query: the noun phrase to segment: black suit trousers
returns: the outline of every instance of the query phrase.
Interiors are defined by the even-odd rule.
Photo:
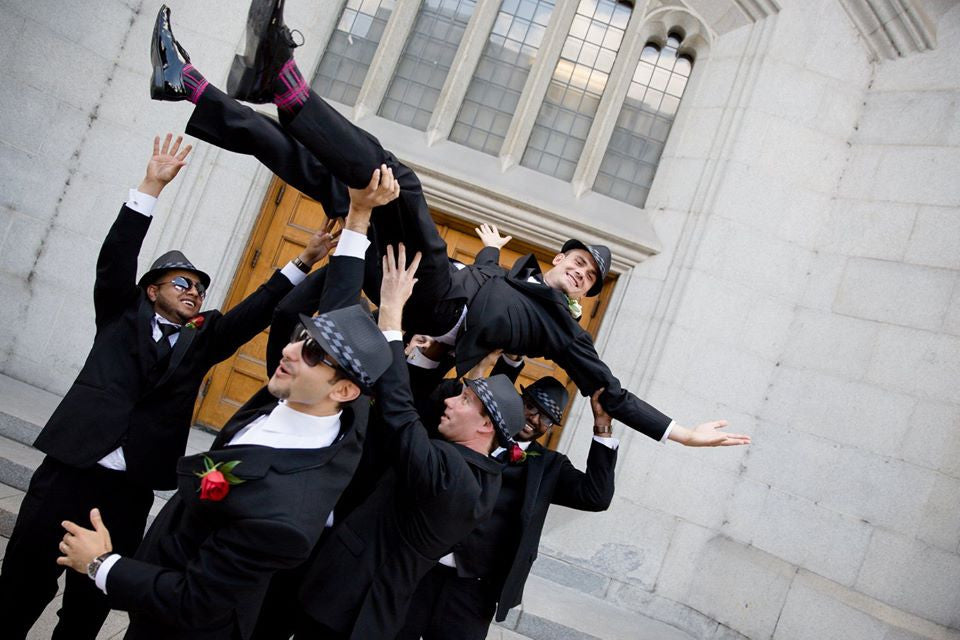
[[[66,569],[56,563],[59,553],[58,545],[65,532],[60,524],[64,519],[90,528],[89,513],[92,507],[99,508],[105,524],[109,528],[114,551],[124,555],[133,555],[142,537],[153,496],[151,489],[131,481],[126,472],[109,470],[99,466],[89,469],[76,469],[48,456],[36,470],[22,502],[16,524],[7,547],[0,576],[0,618],[3,622],[5,639],[22,639],[56,595],[59,575]],[[95,638],[110,609],[106,597],[87,576],[69,568],[58,623],[51,637],[57,640]]]
[[[488,629],[496,609],[496,596],[493,584],[485,579],[459,577],[455,569],[438,564],[422,578],[411,601],[404,626],[395,640],[483,640],[487,637]]]
[[[364,188],[370,181],[373,170],[385,164],[392,169],[400,187],[400,197],[374,210],[369,236],[372,243],[366,257],[364,291],[375,304],[379,299],[381,259],[388,244],[405,243],[409,260],[418,250],[423,256],[417,274],[418,284],[405,308],[404,326],[411,331],[436,335],[446,332],[456,320],[456,309],[438,313],[437,302],[446,297],[451,288],[453,270],[447,257],[446,245],[437,231],[415,172],[382,147],[376,138],[352,123],[313,92],[295,116],[281,113],[279,123],[243,105],[211,86],[207,88],[197,104],[186,129],[189,134],[233,152],[254,156],[273,172],[295,188],[319,201],[329,217],[345,216],[349,207],[348,188]]]

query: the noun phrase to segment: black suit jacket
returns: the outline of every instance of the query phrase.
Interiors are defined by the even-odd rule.
[[[499,594],[496,620],[503,621],[509,610],[521,602],[524,585],[532,565],[537,556],[540,538],[549,506],[555,504],[585,511],[603,511],[609,507],[614,493],[614,474],[617,452],[593,440],[590,448],[585,473],[575,468],[567,456],[543,447],[538,443],[533,442],[527,450],[540,455],[529,456],[522,464],[527,468],[522,484],[523,501],[519,514],[520,539],[516,549],[501,549],[505,563],[495,568],[491,577]],[[482,525],[459,545],[456,554],[457,558],[471,554],[476,546],[485,544],[487,538]]]
[[[612,417],[650,437],[659,440],[671,422],[670,418],[622,387],[617,379],[595,351],[592,337],[570,316],[562,293],[544,284],[527,281],[532,276],[540,276],[540,269],[533,254],[520,258],[509,271],[490,263],[489,259],[479,266],[469,266],[453,275],[453,284],[447,296],[468,300],[468,309],[464,332],[458,339],[456,347],[458,374],[462,375],[494,349],[501,348],[506,352],[551,359],[564,369],[585,397],[599,389],[606,388],[599,401]]]
[[[111,607],[132,612],[127,640],[158,639],[208,640],[246,638],[252,634],[270,578],[277,571],[304,563],[322,532],[328,515],[352,475],[360,454],[370,400],[363,396],[343,410],[339,439],[322,449],[278,449],[254,445],[224,446],[237,431],[277,405],[264,388],[231,419],[207,454],[214,462],[241,461],[232,472],[246,482],[232,486],[223,501],[200,500],[198,472],[203,472],[202,455],[182,457],[177,466],[178,491],[159,514],[134,558],[121,558],[111,569],[106,582]]]
[[[124,206],[106,237],[98,259],[94,296],[97,332],[90,352],[77,378],[33,445],[63,463],[82,468],[91,467],[102,457],[122,445],[129,474],[151,488],[166,489],[176,486],[175,465],[185,448],[194,402],[203,377],[214,364],[223,360],[268,325],[277,302],[293,287],[289,280],[278,271],[262,286],[224,315],[215,310],[202,313],[204,321],[198,330],[184,327],[170,355],[160,360],[150,327],[154,311],[143,290],[136,283],[137,258],[151,219]]]
[[[343,520],[321,546],[320,553],[307,575],[299,597],[309,616],[342,633],[350,633],[352,638],[371,640],[393,638],[402,626],[409,601],[421,577],[462,538],[491,513],[500,484],[499,463],[464,446],[429,438],[411,400],[402,344],[393,341],[394,362],[377,384],[376,395],[385,426],[395,432],[393,464],[369,497]]]

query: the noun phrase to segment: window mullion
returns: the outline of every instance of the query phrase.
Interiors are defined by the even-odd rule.
[[[624,100],[630,85],[633,74],[629,70],[636,68],[646,41],[642,27],[651,0],[646,0],[634,8],[621,45],[602,96],[584,146],[584,152],[580,158],[572,180],[575,196],[580,197],[592,188],[611,137]]]
[[[421,2],[417,0],[399,0],[386,26],[359,93],[355,107],[354,118],[359,119],[367,115],[378,111],[388,88],[406,42],[415,23]]]
[[[426,131],[427,135],[427,144],[431,145],[448,137],[455,121],[484,47],[497,15],[502,0],[478,0],[475,11],[468,24],[438,99]]]
[[[579,5],[579,0],[558,0],[552,14],[544,41],[540,48],[538,57],[532,68],[518,103],[514,117],[508,130],[499,155],[502,170],[518,165],[524,153],[542,103]]]

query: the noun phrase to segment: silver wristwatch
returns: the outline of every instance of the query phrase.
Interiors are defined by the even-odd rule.
[[[99,569],[102,564],[109,556],[114,555],[114,552],[110,551],[100,555],[90,562],[87,567],[87,574],[90,579],[95,579]]]

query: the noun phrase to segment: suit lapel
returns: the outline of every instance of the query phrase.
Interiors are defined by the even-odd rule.
[[[185,326],[180,330],[178,339],[171,352],[167,367],[162,377],[158,381],[155,386],[159,386],[166,382],[180,364],[192,342],[197,335],[197,331],[194,327]]]
[[[158,355],[156,342],[153,338],[152,331],[152,319],[154,315],[153,307],[144,295],[138,308],[136,324],[139,364],[143,377],[147,378],[152,367],[157,360]]]
[[[277,402],[275,398],[273,401],[262,405],[246,409],[242,409],[235,414],[220,431],[212,444],[211,449],[216,449],[224,447],[235,434],[241,429],[260,416],[268,414],[276,407]]]
[[[528,456],[523,464],[527,466],[524,498],[521,513],[523,521],[526,522],[532,515],[536,502],[536,497],[539,491],[545,468],[545,464],[546,450],[539,443],[533,442],[527,451],[532,450],[540,455]]]

